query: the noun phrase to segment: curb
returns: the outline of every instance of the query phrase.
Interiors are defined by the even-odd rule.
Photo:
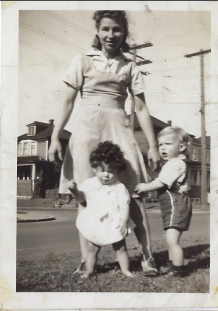
[[[37,222],[48,221],[56,220],[57,219],[53,216],[48,216],[46,217],[34,218],[30,218],[24,219],[17,217],[17,223]]]

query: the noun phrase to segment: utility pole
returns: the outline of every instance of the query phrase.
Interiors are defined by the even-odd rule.
[[[149,43],[140,44],[142,45],[137,45],[135,44],[130,47],[130,50],[133,50],[133,54],[132,52],[128,52],[132,55],[133,55],[133,60],[138,66],[146,64],[153,63],[149,60],[146,60],[142,57],[137,55],[137,49],[145,48],[148,47],[153,46],[153,44],[148,42]],[[134,133],[134,128],[135,126],[134,121],[135,103],[134,99],[131,95],[131,109],[130,122],[132,130]],[[137,57],[141,59],[140,61],[137,61]]]
[[[201,86],[201,110],[200,108],[201,116],[201,197],[202,209],[207,209],[207,171],[206,150],[206,141],[205,120],[205,103],[204,82],[204,54],[211,52],[210,48],[209,50],[199,50],[201,51],[196,53],[185,55],[187,58],[200,55],[200,72],[201,80],[200,78]]]

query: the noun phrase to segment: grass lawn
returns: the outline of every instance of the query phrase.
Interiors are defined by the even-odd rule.
[[[55,201],[54,199],[50,199],[36,198],[37,199],[33,198],[35,199],[17,199],[17,206],[20,207],[28,207],[32,208],[37,207],[42,207],[49,208],[53,206]]]
[[[209,255],[209,237],[203,237],[184,240],[180,243],[184,250],[185,263],[188,274],[185,278],[169,278],[167,279],[163,276],[153,277],[145,277],[141,269],[139,251],[136,247],[129,249],[130,265],[130,270],[135,273],[135,278],[131,279],[122,275],[120,271],[119,266],[115,261],[115,255],[110,245],[102,248],[99,254],[97,269],[97,273],[87,280],[81,279],[79,275],[74,275],[73,272],[79,264],[80,260],[80,253],[76,252],[58,254],[50,253],[43,257],[32,258],[27,260],[18,259],[17,266],[17,291],[20,292],[143,292],[198,293],[205,293],[209,292],[209,266],[210,262]],[[157,241],[153,241],[153,253],[158,268],[165,265],[167,260],[167,251],[165,242]]]

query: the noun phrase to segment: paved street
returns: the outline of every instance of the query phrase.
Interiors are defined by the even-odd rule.
[[[17,223],[17,258],[28,258],[39,255],[44,255],[50,252],[60,253],[67,252],[79,251],[79,245],[78,234],[75,226],[75,222],[77,211],[75,210],[68,210],[54,211],[39,211],[33,213],[38,213],[41,215],[52,215],[57,219],[53,221],[29,223]],[[187,239],[195,237],[209,237],[209,214],[195,214],[194,213],[189,231],[183,234],[182,239]],[[165,233],[162,228],[162,221],[159,213],[153,213],[151,210],[146,213],[148,214],[151,231],[152,240],[165,240]],[[134,234],[131,234],[127,239],[127,245],[132,246],[137,244]]]

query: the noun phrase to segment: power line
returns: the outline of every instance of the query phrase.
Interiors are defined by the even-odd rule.
[[[41,50],[38,48],[26,43],[26,42],[23,41],[19,39],[19,42],[32,48],[35,50],[37,50],[44,54],[49,56],[62,62],[69,65],[69,63],[65,61],[50,54]]]
[[[52,13],[54,12],[46,11],[40,11],[44,14],[53,18],[54,19],[59,21],[66,25],[79,31],[84,33],[85,34],[89,36],[92,36],[92,38],[95,34],[69,21],[61,17],[56,14]]]
[[[167,72],[176,71],[188,69],[195,68],[198,66],[196,65],[187,67],[182,67],[174,68],[176,67],[172,68],[168,68],[170,69],[166,68],[161,70],[157,70],[151,71],[151,73],[158,72],[164,72],[162,71]]]
[[[45,32],[29,25],[22,22],[20,22],[20,25],[25,28],[38,34],[44,37],[46,37],[55,41],[59,43],[61,43],[69,47],[71,47],[81,52],[86,51],[86,50],[74,44],[67,42],[69,41],[64,40],[52,35],[47,32]]]
[[[186,33],[177,35],[176,36],[161,38],[162,39],[157,39],[155,40],[154,38],[153,42],[157,41],[168,40],[166,39],[176,38],[180,36],[189,35],[200,32],[202,32],[210,30],[212,28],[204,28],[206,29],[202,30],[191,32]]]

